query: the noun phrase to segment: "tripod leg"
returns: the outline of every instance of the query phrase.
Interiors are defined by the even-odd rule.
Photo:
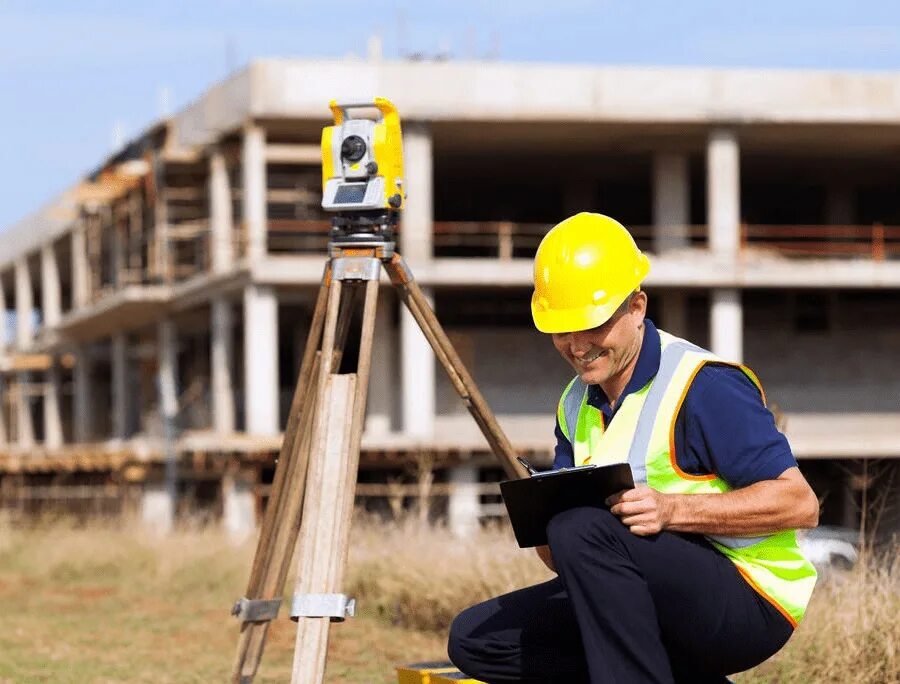
[[[309,437],[316,407],[314,387],[318,388],[321,363],[318,348],[327,316],[326,301],[339,302],[340,288],[335,295],[329,266],[325,272],[313,316],[278,465],[270,501],[267,507],[247,594],[250,599],[273,599],[281,596],[299,524],[308,462]],[[232,682],[250,682],[254,677],[262,655],[269,622],[243,622],[232,674]],[[330,323],[332,341],[336,312],[335,307]]]
[[[498,458],[507,475],[512,478],[524,477],[527,473],[517,461],[514,450],[474,381],[460,359],[405,262],[399,254],[395,254],[386,267],[392,283],[397,288],[402,300],[412,314],[448,375],[452,383],[487,440],[493,452]]]
[[[304,351],[299,374],[289,412],[283,441],[280,451],[270,498],[265,512],[256,554],[252,568],[246,596],[252,598],[258,594],[261,577],[261,568],[267,566],[271,552],[271,534],[274,522],[280,518],[283,498],[282,493],[286,481],[291,482],[292,478],[287,477],[295,452],[295,441],[302,421],[301,412],[314,380],[313,366],[323,330],[331,272],[330,263],[326,268],[317,296]]]
[[[308,495],[305,501],[299,547],[299,565],[296,594],[300,596],[319,594],[336,594],[340,591],[349,545],[349,536],[371,360],[378,287],[378,280],[368,280],[366,287],[357,373],[346,375],[332,374],[325,379],[326,389],[313,437],[314,445],[310,466]],[[330,617],[307,614],[299,617],[293,668],[292,683],[321,683],[324,673]]]

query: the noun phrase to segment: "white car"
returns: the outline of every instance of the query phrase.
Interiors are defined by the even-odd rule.
[[[858,559],[859,532],[854,529],[834,526],[821,526],[807,531],[798,531],[798,543],[805,556],[818,568],[823,570],[832,569],[848,570],[854,566]]]

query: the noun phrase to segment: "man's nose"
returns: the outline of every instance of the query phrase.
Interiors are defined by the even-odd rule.
[[[579,357],[587,353],[591,348],[591,344],[586,335],[582,333],[576,332],[571,334],[569,342],[571,352],[574,356]]]

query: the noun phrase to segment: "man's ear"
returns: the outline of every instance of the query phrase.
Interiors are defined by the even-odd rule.
[[[631,295],[629,306],[629,312],[631,313],[640,315],[642,320],[646,315],[648,299],[646,293],[642,290],[638,290]]]

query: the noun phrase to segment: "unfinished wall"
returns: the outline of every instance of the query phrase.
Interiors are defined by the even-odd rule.
[[[745,360],[761,377],[770,400],[788,411],[857,412],[900,412],[900,366],[896,363],[900,357],[900,305],[890,295],[863,292],[841,293],[830,291],[786,292],[764,291],[744,293],[745,335]]]

